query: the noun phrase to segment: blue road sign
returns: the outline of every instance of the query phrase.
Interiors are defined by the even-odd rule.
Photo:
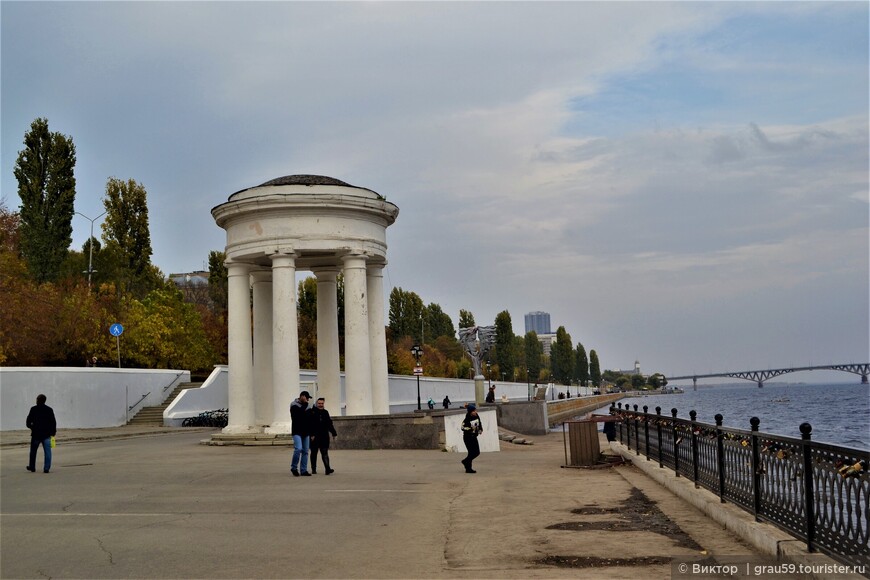
[[[123,332],[123,326],[119,323],[115,323],[110,326],[110,334],[117,337],[121,335]]]

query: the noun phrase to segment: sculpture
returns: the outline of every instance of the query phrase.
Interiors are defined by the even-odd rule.
[[[459,339],[472,361],[476,377],[482,375],[481,367],[481,363],[494,345],[497,331],[495,326],[476,326],[468,328],[459,328]]]

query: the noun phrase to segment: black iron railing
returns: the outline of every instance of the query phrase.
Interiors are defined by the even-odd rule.
[[[647,406],[630,408],[620,403],[611,407],[611,413],[623,418],[617,425],[617,434],[621,443],[674,472],[677,477],[684,477],[719,496],[722,502],[730,502],[753,514],[757,521],[766,521],[806,542],[809,551],[819,550],[846,564],[870,566],[870,452],[811,441],[812,426],[807,423],[800,424],[801,439],[759,432],[760,419],[752,417],[749,431],[722,427],[723,416],[717,413],[714,425],[696,422],[696,411],[691,411],[689,420],[677,418],[677,409],[671,409],[671,416],[663,415],[659,406],[650,414]]]

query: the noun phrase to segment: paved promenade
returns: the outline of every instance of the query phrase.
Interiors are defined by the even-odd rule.
[[[289,450],[281,447],[211,447],[198,444],[214,430],[126,428],[60,431],[51,474],[27,473],[27,432],[2,432],[0,458],[0,577],[16,578],[671,578],[671,559],[706,555],[747,557],[757,554],[752,548],[632,466],[598,469],[565,468],[562,434],[535,437],[532,446],[503,443],[501,452],[483,454],[475,463],[478,474],[465,474],[459,461],[464,455],[435,451],[332,451],[333,475],[293,478],[289,472]]]

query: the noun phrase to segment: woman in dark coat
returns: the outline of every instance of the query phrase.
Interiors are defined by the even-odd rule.
[[[466,473],[477,473],[472,467],[473,460],[480,455],[478,436],[483,431],[482,424],[477,412],[475,404],[468,404],[466,416],[463,420],[461,428],[463,435],[463,440],[468,452],[467,457],[461,461],[465,468]]]

